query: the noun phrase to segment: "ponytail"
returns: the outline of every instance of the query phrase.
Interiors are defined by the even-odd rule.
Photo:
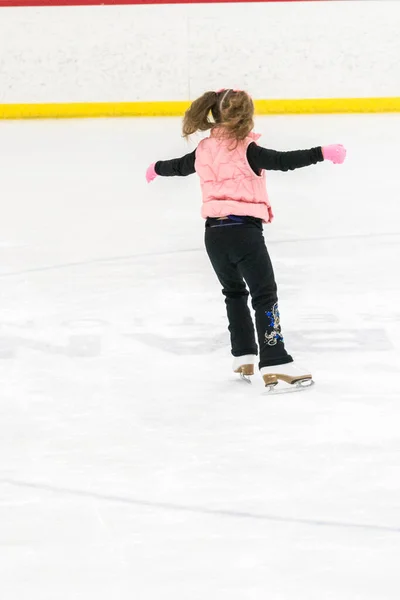
[[[211,110],[214,109],[217,103],[217,93],[213,91],[209,91],[204,94],[193,102],[185,114],[183,122],[183,134],[185,138],[198,131],[206,131],[212,128],[214,124],[208,117]]]

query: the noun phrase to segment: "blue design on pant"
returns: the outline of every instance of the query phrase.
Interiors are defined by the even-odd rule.
[[[270,346],[276,345],[278,341],[284,341],[281,331],[280,320],[280,315],[278,307],[278,303],[275,303],[272,308],[272,310],[265,313],[269,320],[269,325],[272,331],[265,333],[265,342]]]

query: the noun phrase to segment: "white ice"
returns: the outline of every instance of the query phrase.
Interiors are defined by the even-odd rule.
[[[268,173],[269,191],[277,219],[264,230],[278,280],[282,322],[288,350],[315,375],[316,387],[305,393],[268,397],[258,377],[250,387],[232,374],[223,298],[203,248],[203,223],[199,215],[200,193],[197,178],[158,179],[148,187],[143,176],[149,162],[181,155],[194,147],[180,139],[180,121],[172,119],[0,122],[0,598],[4,600],[396,600],[400,595],[400,206],[399,161],[400,115],[258,118],[257,124],[264,146],[288,150],[340,141],[349,148],[346,165],[321,164],[291,173]]]

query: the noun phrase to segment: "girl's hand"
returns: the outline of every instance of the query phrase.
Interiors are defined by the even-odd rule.
[[[322,147],[322,151],[324,160],[328,160],[336,164],[342,164],[346,157],[346,150],[343,145],[339,144],[334,144],[336,145],[331,145]]]
[[[148,167],[148,168],[146,172],[146,179],[148,183],[149,183],[154,180],[157,176],[157,174],[155,170],[155,162]]]

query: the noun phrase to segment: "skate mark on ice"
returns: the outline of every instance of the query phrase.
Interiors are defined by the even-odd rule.
[[[182,254],[190,252],[204,252],[204,247],[191,248],[140,253],[110,257],[103,257],[66,263],[62,263],[27,269],[12,272],[0,273],[0,279],[32,273],[36,273],[66,269],[79,267],[96,264],[110,263],[128,260],[137,260],[148,257],[167,256],[173,254]],[[355,234],[321,237],[299,238],[293,238],[285,240],[269,240],[268,245],[282,244],[318,242],[352,239],[367,239],[386,237],[399,237],[400,233],[395,233],[381,233]]]
[[[0,479],[0,484],[10,485],[16,487],[38,490],[61,495],[67,495],[135,506],[139,507],[207,515],[214,516],[228,517],[261,521],[315,526],[322,527],[365,530],[366,531],[374,531],[400,533],[400,526],[375,525],[375,524],[332,521],[321,519],[300,518],[286,517],[279,515],[255,513],[225,509],[210,509],[205,507],[184,505],[165,502],[158,502],[142,500],[121,496],[116,496],[87,491],[59,487],[46,484],[7,479]]]
[[[91,265],[110,263],[118,262],[128,260],[140,260],[144,258],[151,257],[167,256],[173,254],[180,254],[192,252],[198,252],[203,251],[203,248],[185,248],[187,249],[150,252],[144,253],[137,253],[129,255],[125,255],[110,257],[104,257],[93,259],[48,265],[40,267],[35,267],[18,271],[5,273],[0,273],[0,278],[6,278],[33,273],[38,273],[86,266]]]

